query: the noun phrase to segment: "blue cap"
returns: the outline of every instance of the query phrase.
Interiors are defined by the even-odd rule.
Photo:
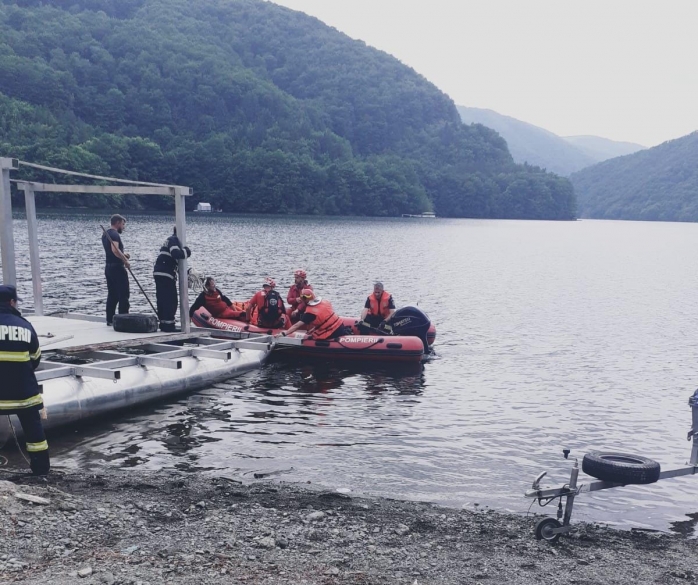
[[[13,300],[17,301],[18,299],[16,289],[16,287],[11,285],[0,285],[0,303],[8,303]]]

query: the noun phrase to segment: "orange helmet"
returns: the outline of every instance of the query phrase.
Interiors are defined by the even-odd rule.
[[[294,277],[299,277],[305,279],[307,275],[305,270],[301,269],[299,269],[294,272]]]
[[[266,277],[264,281],[263,286],[270,286],[271,288],[275,288],[276,284],[274,280],[272,278],[268,277]]]
[[[310,289],[306,288],[301,291],[301,298],[302,298],[306,300],[313,300],[315,299],[315,295],[312,289]]]

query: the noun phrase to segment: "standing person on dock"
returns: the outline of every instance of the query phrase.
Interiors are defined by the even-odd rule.
[[[18,297],[14,286],[5,285],[0,287],[0,381],[0,415],[17,415],[26,439],[26,448],[30,456],[30,467],[34,475],[47,475],[50,468],[50,459],[40,413],[43,406],[43,401],[34,371],[40,364],[41,352],[37,335],[31,324],[23,318],[17,308]]]
[[[375,282],[373,294],[369,295],[365,303],[364,309],[361,314],[361,320],[373,328],[378,327],[383,322],[388,322],[396,310],[392,295],[384,289],[382,282]]]
[[[310,289],[304,289],[301,294],[302,298],[307,305],[305,311],[298,322],[293,325],[286,331],[282,331],[280,335],[284,336],[292,334],[302,326],[306,324],[309,334],[313,339],[320,340],[328,340],[351,334],[351,328],[344,325],[342,320],[334,311],[330,302],[319,297]]]
[[[162,245],[155,263],[153,274],[156,286],[156,300],[158,316],[160,323],[160,330],[164,332],[175,332],[175,318],[178,301],[177,287],[176,283],[177,279],[178,261],[190,257],[192,253],[188,247],[182,246],[177,234],[175,225],[172,235],[168,237]]]
[[[130,255],[123,252],[124,248],[120,235],[125,228],[126,220],[123,216],[116,214],[111,217],[110,226],[106,234],[102,234],[102,242],[106,255],[105,274],[108,292],[106,304],[106,317],[107,325],[111,326],[117,306],[119,314],[128,314],[130,306],[129,301],[130,294],[127,270],[130,266],[129,261]]]
[[[287,300],[289,307],[287,311],[289,317],[292,323],[296,323],[304,311],[305,311],[306,305],[301,296],[301,294],[304,289],[308,289],[312,290],[312,286],[308,283],[306,270],[299,269],[294,272],[294,284],[291,286],[287,296]]]
[[[280,294],[274,290],[276,283],[272,278],[266,277],[263,285],[262,290],[257,292],[250,301],[247,307],[246,317],[249,323],[253,316],[253,312],[256,307],[257,310],[257,321],[256,326],[264,328],[283,328],[286,323],[286,311]]]

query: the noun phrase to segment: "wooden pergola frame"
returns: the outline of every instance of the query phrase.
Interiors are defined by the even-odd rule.
[[[164,195],[174,197],[177,234],[183,246],[186,245],[185,197],[192,195],[192,189],[188,187],[143,182],[92,175],[48,167],[25,162],[17,159],[0,157],[0,248],[2,263],[3,283],[16,285],[16,266],[13,231],[10,181],[10,172],[18,170],[20,165],[36,168],[47,171],[104,181],[122,183],[122,185],[85,185],[51,184],[14,180],[18,189],[24,191],[29,238],[29,247],[32,277],[33,295],[36,315],[43,315],[43,300],[36,215],[35,192],[102,194]],[[187,272],[187,259],[179,260],[179,281],[180,315],[183,332],[190,332]]]

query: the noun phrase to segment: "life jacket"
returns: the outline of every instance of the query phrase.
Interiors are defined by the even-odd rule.
[[[273,289],[264,295],[264,304],[259,309],[258,318],[258,322],[264,326],[269,326],[277,324],[282,315],[285,315],[285,312],[282,299],[279,293]]]
[[[336,329],[343,324],[342,320],[334,311],[330,302],[326,300],[321,300],[317,305],[307,305],[304,313],[315,315],[315,320],[310,324],[315,326],[309,332],[314,339],[320,340],[329,338]]]
[[[370,308],[370,315],[379,316],[385,319],[389,316],[391,310],[389,306],[391,295],[389,292],[384,290],[381,296],[380,301],[376,298],[374,293],[369,296]]]
[[[213,293],[206,291],[204,293],[205,302],[204,305],[211,315],[215,317],[225,312],[228,306],[223,300],[220,292],[216,289]]]

